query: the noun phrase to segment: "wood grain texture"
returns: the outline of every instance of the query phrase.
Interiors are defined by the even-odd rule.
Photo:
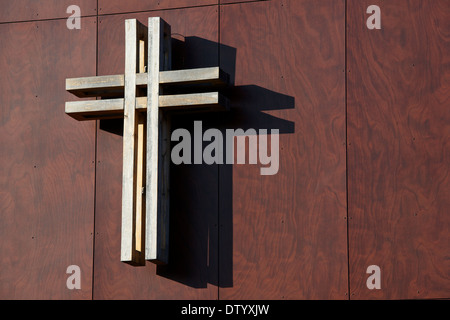
[[[209,89],[212,87],[223,87],[227,85],[229,81],[229,75],[225,73],[217,67],[211,67],[209,68],[202,68],[181,70],[163,71],[159,72],[159,83],[165,86],[183,86],[194,85],[198,86],[205,85]],[[123,95],[124,81],[124,74],[119,75],[96,76],[77,78],[72,78],[66,79],[66,90],[78,97],[93,97],[102,96],[103,98],[110,95],[119,96]],[[148,74],[139,72],[136,76],[136,85],[140,88],[147,87]]]
[[[72,96],[64,88],[65,78],[95,73],[96,37],[96,18],[82,18],[83,29],[73,33],[65,27],[65,20],[0,25],[0,67],[1,71],[0,86],[0,235],[0,299],[92,299],[92,274],[94,206],[95,152],[95,123],[81,123],[64,114],[64,102]],[[81,270],[81,290],[69,290],[66,286],[68,265],[78,265]]]
[[[159,17],[148,17],[148,24],[149,31],[148,38],[149,47],[148,58],[147,99],[147,152],[146,156],[147,162],[146,177],[146,242],[145,259],[161,264],[167,264],[169,252],[169,204],[170,199],[169,182],[170,156],[169,158],[170,138],[165,134],[170,132],[170,119],[163,114],[160,105],[160,71],[171,70],[171,58],[166,60],[165,57],[171,57],[171,28],[168,23]]]
[[[13,1],[7,0],[0,0],[0,23],[5,22],[24,21],[48,19],[61,18],[65,18],[71,16],[71,14],[67,12],[67,8],[71,5],[76,5],[80,7],[81,12],[81,16],[97,15],[97,0],[43,0],[39,1],[31,0],[17,0]]]
[[[136,108],[136,74],[139,70],[139,41],[138,22],[134,19],[127,19],[125,22],[125,63],[124,86],[124,98],[123,111],[124,115],[123,134],[123,156],[122,160],[123,166],[122,172],[123,176],[122,181],[122,211],[121,234],[121,261],[132,264],[141,265],[145,264],[145,257],[144,250],[140,251],[136,251],[136,220],[144,213],[136,211],[137,203],[137,194],[142,192],[142,190],[137,190],[137,178],[138,162],[137,158],[138,134],[137,130],[139,121]]]
[[[219,299],[346,299],[347,290],[346,205],[345,97],[345,12],[344,1],[329,0],[323,1],[265,1],[221,6],[221,44],[236,48],[235,75],[235,88],[229,93],[231,113],[226,123],[223,119],[218,123],[224,128],[280,129],[280,170],[275,176],[261,176],[259,165],[235,165],[231,168],[221,167],[220,200],[220,269],[230,269],[220,273]],[[221,68],[226,72],[233,73],[233,61],[221,52]],[[232,175],[227,184],[226,175]]]
[[[205,111],[223,111],[228,109],[228,99],[218,92],[206,92],[208,93],[176,95],[167,95],[159,96],[159,107],[165,110],[178,111],[185,113],[191,113]],[[65,103],[65,113],[77,120],[82,121],[97,119],[106,119],[123,118],[124,108],[124,98],[118,98],[116,99],[108,99],[81,101],[73,101]],[[141,112],[147,111],[147,97],[138,97],[136,100],[136,108]]]
[[[148,262],[145,267],[134,267],[120,262],[120,218],[122,151],[122,120],[112,121],[100,121],[100,127],[98,131],[97,168],[95,263],[94,274],[94,299],[217,299],[217,253],[209,251],[217,247],[217,193],[217,177],[218,171],[216,166],[171,166],[170,240],[169,265],[161,267]],[[115,15],[99,17],[99,40],[98,65],[99,75],[122,74],[124,69],[124,34],[123,27],[125,19],[135,18],[147,25],[148,16],[160,16],[171,25],[176,42],[175,61],[178,69],[218,66],[218,13],[215,7],[149,12],[130,15]],[[192,126],[192,119],[186,116],[173,122],[173,128]]]
[[[191,7],[210,5],[218,4],[218,0],[194,0],[196,1],[188,0],[166,0],[162,1],[158,0],[150,0],[146,1],[138,0],[130,0],[125,2],[120,0],[98,0],[99,6],[99,14],[123,13],[141,11],[159,10],[166,9],[171,9]]]
[[[248,2],[252,1],[250,2],[261,1],[272,1],[270,0],[219,0],[220,4],[230,4],[237,3]]]
[[[450,154],[450,2],[445,0],[358,1],[350,0],[348,4],[348,184],[349,209],[350,285],[352,299],[403,299],[450,298],[449,220],[450,194],[450,176],[449,172]],[[371,31],[366,28],[366,8],[374,3],[381,7],[382,29]],[[366,268],[373,263],[381,268],[381,290],[369,290],[366,286]]]

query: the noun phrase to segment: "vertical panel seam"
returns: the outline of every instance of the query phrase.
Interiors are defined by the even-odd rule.
[[[96,235],[95,231],[96,203],[96,195],[97,175],[97,171],[98,147],[97,149],[98,143],[98,127],[99,120],[95,120],[95,131],[94,144],[95,148],[94,157],[94,199],[93,222],[93,240],[92,244],[93,248],[92,255],[92,263],[91,296],[91,300],[94,300],[94,293],[95,275],[94,271],[95,267],[95,239]],[[98,27],[99,23],[98,18],[98,0],[97,0],[96,17],[96,60],[95,62],[96,76],[98,76]]]
[[[345,139],[346,161],[346,211],[347,233],[347,299],[350,300],[351,293],[350,292],[350,255],[349,232],[349,205],[348,170],[348,41],[347,36],[348,18],[347,14],[348,8],[348,2],[349,1],[345,0],[345,26],[344,30],[345,34]]]
[[[217,300],[220,300],[220,287],[221,283],[220,264],[221,259],[220,258],[220,247],[221,243],[220,234],[220,230],[221,226],[220,221],[221,216],[220,211],[220,203],[221,205],[220,196],[220,174],[221,170],[220,169],[221,165],[218,165],[218,173],[217,171],[218,178],[217,182],[218,190],[217,189],[218,196],[217,200],[218,208],[217,215],[218,213],[217,228]],[[221,36],[220,38],[221,33],[220,22],[221,16],[220,12],[221,12],[220,0],[218,0],[217,8],[218,16],[217,14],[218,24],[218,36],[217,40],[218,46],[218,65],[221,66]]]

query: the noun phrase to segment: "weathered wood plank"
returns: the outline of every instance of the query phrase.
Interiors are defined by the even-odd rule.
[[[160,96],[159,101],[159,107],[168,110],[182,109],[188,111],[195,111],[195,107],[203,108],[207,107],[211,107],[211,110],[215,109],[218,111],[227,109],[228,107],[227,99],[224,96],[217,92],[209,92],[207,93],[184,94],[176,95],[168,95]]]
[[[165,112],[164,109],[158,107],[159,119],[159,136],[158,143],[159,147],[158,154],[158,204],[157,219],[158,225],[157,232],[157,259],[153,262],[165,264],[169,262],[169,222],[170,204],[169,200],[170,196],[169,192],[170,174],[170,147],[171,117],[170,113]],[[160,63],[160,71],[167,71],[172,68],[171,33],[171,26],[160,18],[160,53],[159,57]],[[164,94],[164,89],[160,85],[160,94]],[[161,96],[158,96],[158,101],[161,101]]]
[[[209,68],[201,68],[181,70],[166,71],[160,72],[160,84],[182,85],[191,84],[200,84],[204,83],[212,86],[221,85],[225,85],[229,83],[229,75],[222,70],[218,67],[211,67]]]
[[[136,169],[135,192],[136,199],[135,214],[135,249],[139,252],[142,259],[142,263],[145,264],[145,203],[144,188],[146,181],[146,174],[145,169],[146,161],[145,157],[146,151],[146,114],[138,112],[136,113],[137,123],[137,132],[136,136],[137,142],[136,149]],[[140,74],[146,72],[148,46],[147,46],[148,28],[138,22],[137,29],[139,49],[137,61],[138,61],[137,70]]]
[[[124,74],[120,75],[116,75],[96,76],[92,77],[70,78],[66,79],[66,90],[78,97],[92,97],[103,96],[116,93],[123,95],[124,87]]]
[[[159,107],[171,112],[175,110],[190,113],[206,111],[220,111],[227,110],[229,106],[227,98],[217,92],[210,92],[208,93],[189,94],[177,95],[167,95],[159,96]],[[123,110],[124,98],[110,99],[82,101],[66,102],[65,112],[69,115],[78,120],[87,120],[100,119],[119,118],[123,117]],[[147,111],[147,97],[138,97],[136,100],[136,109],[142,112]]]
[[[159,75],[159,83],[163,85],[195,85],[222,86],[229,84],[229,75],[218,67],[211,67],[209,68],[200,68],[183,70],[161,71]],[[79,97],[89,97],[104,96],[118,94],[123,94],[124,82],[124,75],[109,75],[102,76],[75,78],[66,79],[66,90]],[[141,87],[146,87],[148,75],[144,72],[136,73],[136,86]]]
[[[150,49],[148,53],[147,93],[148,97],[147,102],[147,162],[146,201],[146,235],[145,258],[149,260],[157,260],[157,231],[158,189],[158,165],[159,105],[159,80],[160,62],[159,58],[160,54],[160,20],[156,18],[149,18],[148,22],[149,34],[149,39],[148,41]]]
[[[161,157],[164,141],[165,132],[169,130],[167,121],[165,121],[159,106],[160,84],[160,71],[171,69],[171,34],[170,27],[163,19],[156,17],[152,17],[148,19],[148,42],[149,46],[148,57],[147,90],[147,170],[146,193],[146,234],[145,259],[157,263],[168,263],[168,232],[169,212],[168,201],[169,197],[168,192],[168,172],[169,166],[165,163],[170,161],[169,156]]]
[[[106,119],[119,118],[123,117],[124,103],[124,98],[118,99],[93,100],[85,101],[73,101],[65,103],[65,112],[69,115],[75,119],[80,121],[85,120]]]
[[[135,188],[137,166],[136,165],[136,155],[138,118],[136,115],[136,72],[138,68],[139,55],[138,48],[139,43],[138,32],[138,22],[134,19],[125,20],[126,38],[124,90],[124,104],[123,157],[122,205],[121,261],[136,265],[141,265],[145,264],[144,256],[141,252],[136,250],[136,192]]]
[[[121,252],[121,261],[131,263],[135,262],[133,258],[134,244],[133,238],[134,210],[134,194],[133,190],[134,172],[134,159],[135,153],[134,149],[135,141],[134,137],[135,131],[135,111],[136,87],[135,83],[136,79],[135,74],[136,66],[136,62],[135,58],[136,54],[136,20],[126,20],[125,24],[126,32],[125,66],[124,87],[125,94],[124,105],[123,151],[122,188],[122,207]]]

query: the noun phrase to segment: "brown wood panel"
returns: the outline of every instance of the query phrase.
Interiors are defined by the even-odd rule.
[[[327,0],[317,1],[297,0],[285,1],[265,1],[221,6],[221,46],[235,48],[236,56],[235,62],[221,50],[221,67],[234,75],[236,87],[230,91],[231,112],[222,128],[280,129],[279,172],[272,176],[261,176],[258,165],[236,165],[220,168],[220,218],[219,299],[347,299],[347,275],[345,90],[345,1]]]
[[[220,4],[229,4],[238,3],[247,2],[264,1],[272,1],[270,0],[219,0]]]
[[[67,14],[67,8],[71,5],[76,5],[80,7],[82,16],[96,15],[97,11],[97,0],[42,0],[38,1],[34,0],[0,0],[0,22],[26,21],[69,17],[71,14]]]
[[[348,169],[350,284],[352,299],[395,299],[450,298],[450,261],[449,257],[450,157],[450,2],[446,0],[411,0],[387,1],[349,0],[348,5]],[[366,27],[367,7],[374,4],[381,7],[382,30],[370,30]],[[368,276],[366,272],[368,265],[378,265],[381,269],[381,290],[370,290],[365,286]]]
[[[67,29],[63,20],[0,25],[0,115],[0,213],[0,266],[0,299],[90,299],[92,295],[92,279],[95,149],[95,123],[76,121],[64,113],[64,102],[75,97],[65,91],[65,78],[96,73],[96,18],[83,18],[83,28],[74,32]],[[81,290],[69,290],[66,286],[67,275],[66,270],[69,265],[78,265],[81,270]]]
[[[96,208],[96,235],[95,244],[94,299],[217,299],[217,269],[218,171],[217,166],[195,165],[171,166],[169,265],[160,267],[148,262],[142,267],[133,267],[120,261],[121,199],[122,177],[122,119],[111,121],[101,121],[98,132]],[[124,20],[130,18],[137,18],[140,22],[147,24],[149,16],[160,16],[171,25],[173,40],[173,69],[218,66],[218,7],[208,7],[148,12],[129,15],[112,15],[99,18],[99,36],[98,69],[100,75],[119,74],[124,73]],[[204,119],[199,116],[185,116],[173,119],[173,129],[179,126],[191,130],[194,119]]]
[[[121,0],[98,0],[99,8],[99,14],[123,13],[141,11],[170,9],[201,6],[218,4],[218,0],[194,0],[196,1],[188,0],[167,0],[163,1],[159,0],[146,0],[148,1],[136,0],[123,1]]]

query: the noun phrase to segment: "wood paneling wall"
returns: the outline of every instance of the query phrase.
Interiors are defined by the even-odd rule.
[[[65,20],[41,21],[0,25],[0,134],[1,140],[0,153],[0,298],[6,299],[92,299],[92,286],[94,211],[95,155],[95,123],[79,123],[64,114],[64,102],[74,97],[65,92],[65,78],[96,73],[96,17],[82,19],[83,28],[75,32],[67,29]],[[66,270],[69,265],[78,265],[81,270],[81,290],[69,290],[66,286]]]
[[[221,6],[221,44],[236,48],[235,64],[225,53],[221,53],[221,67],[226,71],[235,73],[235,87],[230,94],[232,109],[227,122],[219,124],[225,128],[279,129],[279,172],[272,176],[261,176],[259,166],[251,165],[232,165],[232,189],[231,220],[227,228],[220,231],[221,239],[220,251],[227,253],[227,245],[232,246],[232,274],[222,276],[232,277],[232,283],[222,285],[219,292],[220,299],[347,299],[346,193],[345,104],[345,1],[328,0],[322,1],[289,1],[254,2]],[[228,261],[219,261],[219,266],[226,265]],[[229,204],[221,202],[221,208]]]
[[[449,298],[449,216],[450,54],[450,2],[446,0],[273,0],[269,1],[201,0],[195,1],[41,0],[0,1],[0,299],[396,299]],[[231,111],[226,114],[176,116],[172,125],[193,131],[193,121],[203,120],[203,129],[280,129],[279,172],[273,176],[260,176],[260,165],[187,165],[171,167],[170,265],[161,268],[149,263],[144,267],[132,267],[120,262],[120,232],[122,169],[122,120],[78,122],[64,114],[64,102],[76,99],[64,90],[65,78],[124,73],[124,19],[134,17],[147,24],[148,16],[162,16],[172,27],[175,69],[220,66],[231,74],[234,87],[224,92],[231,100]],[[67,6],[79,5],[83,17],[81,30],[66,29]],[[367,30],[367,6],[376,4],[381,8],[382,30]],[[66,285],[68,265],[81,266],[82,290],[68,290]],[[366,285],[368,265],[381,266],[381,290],[369,290]]]
[[[67,14],[67,8],[72,5],[76,5],[80,7],[81,12],[81,16],[92,16],[97,14],[97,0],[42,0],[38,1],[34,0],[0,0],[0,23],[7,22],[13,22],[61,18],[65,18],[71,15],[71,13]]]
[[[450,189],[450,54],[450,1],[406,0],[390,2],[349,0],[348,5],[348,179],[349,215],[349,255],[351,298],[367,299],[372,298],[397,299],[448,298],[450,291],[449,227]],[[364,26],[368,15],[364,15],[366,8],[374,3],[381,7],[382,30],[370,30]],[[368,290],[366,286],[366,268],[373,264],[381,268],[381,290]]]
[[[184,8],[218,4],[218,0],[198,0],[194,1],[190,0],[149,0],[145,1],[139,0],[131,0],[127,1],[115,0],[98,0],[99,8],[99,14],[109,14],[113,13],[118,14],[126,12],[149,11],[168,9]]]
[[[197,165],[171,166],[171,191],[170,245],[169,266],[159,267],[149,262],[143,267],[134,267],[120,262],[121,195],[122,181],[122,130],[121,121],[102,121],[98,129],[96,227],[94,283],[94,299],[217,299],[217,266],[218,172],[217,166]],[[135,18],[146,25],[149,16],[160,16],[171,25],[174,41],[175,67],[184,68],[218,66],[218,8],[213,6],[177,10],[149,12],[129,15],[112,15],[99,18],[99,75],[116,74],[124,73],[124,20],[130,18]],[[174,118],[173,128],[179,126],[192,130],[193,120],[202,118],[184,116],[179,119]]]

